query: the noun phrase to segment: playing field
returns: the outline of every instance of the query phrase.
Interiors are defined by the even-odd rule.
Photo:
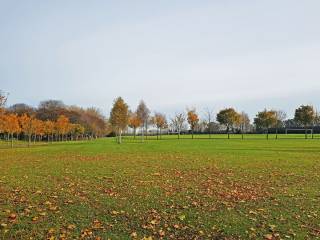
[[[143,143],[126,138],[122,145],[116,144],[114,139],[104,139],[87,142],[58,143],[29,148],[0,149],[0,239],[129,239],[133,238],[142,239],[237,239],[320,239],[320,140],[289,139],[265,140],[264,137],[245,140],[237,139],[176,139],[171,137],[166,140],[148,140]]]

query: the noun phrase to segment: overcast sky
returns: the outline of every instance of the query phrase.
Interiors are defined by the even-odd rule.
[[[320,109],[320,0],[284,0],[252,1],[224,0],[193,1],[181,0],[110,1],[20,0],[0,0],[0,89],[10,92],[9,105],[22,102],[35,106],[43,99],[59,99],[68,104],[76,104],[84,107],[95,106],[108,113],[115,97],[121,96],[126,100],[131,108],[135,109],[140,99],[144,99],[147,104],[152,110],[163,111],[169,115],[189,107],[197,107],[200,113],[206,106],[216,111],[223,107],[234,106],[238,111],[245,110],[252,116],[265,107],[285,110],[291,116],[295,107],[301,104],[313,104]]]

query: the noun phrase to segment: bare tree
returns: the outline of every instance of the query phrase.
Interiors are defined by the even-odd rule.
[[[278,139],[278,128],[283,127],[284,125],[284,121],[286,120],[287,116],[286,112],[282,110],[278,110],[277,112],[276,110],[276,117],[277,121],[276,126],[276,139]]]
[[[0,113],[1,115],[4,111],[4,108],[6,104],[8,96],[8,93],[4,93],[1,89],[0,91]]]
[[[212,125],[211,123],[213,122],[214,116],[214,111],[209,109],[210,108],[206,108],[205,111],[205,117],[208,129],[209,134],[209,138],[211,138],[212,129]]]
[[[242,137],[243,140],[244,137],[244,133],[247,132],[250,127],[250,119],[248,115],[248,114],[243,111],[243,112],[240,113],[239,125]]]
[[[172,125],[174,127],[178,134],[178,139],[180,139],[180,134],[183,127],[185,123],[186,119],[186,117],[184,113],[176,113],[173,119],[171,119]]]
[[[147,130],[148,123],[150,111],[143,100],[141,100],[137,108],[136,113],[141,122],[141,131],[142,129],[141,136],[141,141],[145,140],[144,139],[144,131]]]

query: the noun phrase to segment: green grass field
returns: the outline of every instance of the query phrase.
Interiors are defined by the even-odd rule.
[[[259,134],[260,140],[227,139],[176,140],[173,136],[161,141],[150,140],[141,143],[127,137],[122,145],[116,144],[114,139],[102,139],[88,142],[58,143],[28,148],[0,149],[0,239],[143,239],[315,239],[320,238],[320,143],[318,139],[310,140],[296,139],[266,140]]]

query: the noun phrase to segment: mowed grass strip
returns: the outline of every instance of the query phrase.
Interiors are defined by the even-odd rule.
[[[245,141],[235,139],[181,140],[172,139],[165,141],[148,140],[143,143],[126,139],[123,145],[117,145],[113,139],[103,139],[95,141],[51,144],[45,146],[0,150],[0,239],[125,239],[151,237],[155,239],[295,239],[314,239],[320,236],[320,142],[316,140],[293,139]]]

